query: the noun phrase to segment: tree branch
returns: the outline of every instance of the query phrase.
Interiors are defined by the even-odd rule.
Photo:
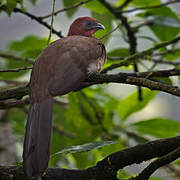
[[[171,138],[157,140],[142,144],[129,148],[113,153],[97,163],[96,166],[91,167],[84,170],[76,170],[57,168],[49,168],[46,174],[42,179],[44,180],[48,180],[52,179],[57,180],[61,179],[62,180],[74,180],[79,179],[86,180],[90,180],[94,179],[95,180],[110,179],[117,180],[116,174],[118,170],[130,165],[140,163],[149,160],[153,158],[162,157],[161,159],[165,158],[163,162],[167,162],[167,159],[164,157],[170,157],[168,163],[176,159],[180,156],[179,150],[180,144],[180,136],[175,137]],[[3,180],[7,180],[11,176],[16,180],[25,180],[24,174],[21,167],[9,166],[11,167],[4,166],[0,166],[0,175]],[[163,164],[162,162],[161,160],[161,164]],[[168,155],[166,154],[171,153]]]
[[[136,77],[140,77],[150,79],[148,78],[157,77],[166,77],[175,76],[179,76],[180,74],[180,70],[178,69],[170,69],[168,70],[161,70],[157,71],[143,72],[131,73],[127,73],[130,75],[128,76]],[[118,74],[123,76],[124,73],[120,73]]]
[[[137,40],[135,34],[137,32],[137,28],[134,28],[129,25],[127,17],[123,16],[122,11],[121,13],[122,8],[128,4],[132,0],[126,0],[119,8],[114,8],[105,0],[98,0],[118,19],[120,19],[127,32],[128,42],[129,40],[130,51],[130,55],[135,55],[136,51],[137,44]],[[125,62],[121,62],[118,64],[114,64],[103,70],[104,74],[105,73],[108,71],[123,65],[129,65],[129,63]],[[138,99],[141,100],[142,100],[142,91],[141,86],[138,86]],[[138,65],[137,65],[135,60],[131,61],[132,65],[133,63],[134,71],[137,72],[138,72]],[[139,84],[141,84],[140,82]]]
[[[177,37],[171,40],[160,43],[151,48],[150,48],[139,53],[137,53],[133,55],[127,57],[119,63],[113,64],[103,70],[102,73],[106,73],[111,70],[112,70],[121,66],[127,66],[136,60],[140,58],[144,58],[143,57],[152,55],[153,52],[159,49],[167,46],[171,44],[177,43],[180,39],[180,36],[177,36]]]
[[[18,108],[16,107],[21,107],[29,103],[29,98],[26,98],[22,100],[9,100],[1,102],[0,100],[0,109],[7,109],[15,107]]]
[[[120,6],[116,9],[120,11],[129,4],[132,0],[126,0],[125,2],[120,5]]]
[[[55,16],[62,12],[70,10],[74,8],[76,8],[89,2],[93,0],[86,0],[88,1],[83,1],[74,5],[70,6],[66,8],[61,9],[55,12],[54,11],[54,16]],[[39,18],[41,19],[45,19],[51,17],[52,13],[44,16],[40,16]]]
[[[180,157],[180,147],[178,147],[178,148],[167,154],[161,157],[149,164],[149,166],[144,169],[138,176],[128,179],[130,180],[145,180],[149,179],[152,174],[158,169],[163,166],[168,164],[174,161]]]
[[[85,82],[83,84],[78,90],[79,90],[86,87],[97,84],[110,83],[120,83],[133,85],[142,86],[148,88],[152,90],[157,90],[165,92],[180,97],[180,88],[163,83],[148,79],[148,78],[157,77],[164,77],[175,76],[180,75],[180,70],[172,69],[168,70],[158,71],[147,72],[129,73],[122,73],[107,75],[108,74],[93,75]],[[20,87],[13,89],[2,91],[0,93],[0,100],[4,100],[13,98],[17,99],[21,99],[23,96],[28,95],[29,90],[28,86],[23,86],[25,87]]]
[[[29,88],[27,84],[26,86],[24,86],[8,90],[2,91],[0,93],[0,100],[5,100],[13,98],[16,99],[20,99],[25,96],[28,95],[29,91]]]
[[[129,49],[130,55],[132,55],[136,53],[137,44],[137,40],[135,35],[136,33],[136,31],[132,28],[128,22],[128,21],[127,17],[123,16],[122,12],[121,14],[121,9],[126,6],[133,0],[126,0],[120,7],[116,9],[112,7],[109,3],[104,0],[99,0],[108,10],[109,8],[109,10],[117,19],[121,20],[122,24],[125,28],[127,32],[127,34],[129,45]],[[138,86],[138,99],[141,100],[142,100],[142,90],[140,86]],[[136,72],[140,71],[138,69],[138,66],[135,61],[133,63],[134,71]]]
[[[170,49],[163,52],[159,52],[152,55],[154,56],[163,56],[169,54],[173,54],[179,51],[180,51],[180,48],[175,48],[177,49]]]
[[[35,15],[30,13],[26,11],[23,11],[23,10],[19,8],[15,8],[14,7],[13,12],[18,13],[24,14],[26,16],[34,20],[45,27],[50,30],[51,28],[51,27],[48,23],[44,21],[39,17],[35,16]],[[58,37],[62,38],[63,36],[62,37],[61,32],[59,32],[53,28],[52,29],[52,33],[56,34]],[[4,10],[6,7],[4,5],[0,7],[1,10]]]
[[[179,51],[180,51],[180,49],[178,48],[176,49],[171,49],[164,52],[153,53],[152,55],[153,57],[160,56],[158,59],[153,58],[149,58],[143,57],[144,59],[142,60],[151,61],[155,63],[162,64],[168,64],[176,66],[180,65],[180,62],[178,61],[168,61],[161,59],[163,58],[162,56],[169,54],[173,54]],[[114,60],[118,61],[116,60],[123,60],[126,58],[124,57],[120,57],[116,56],[114,57],[108,56],[107,59],[110,60],[114,61]]]
[[[120,73],[119,74],[113,75],[104,75],[94,76],[92,77],[87,81],[90,82],[85,84],[87,85],[82,88],[92,85],[97,84],[109,83],[111,82],[116,83],[120,83],[133,85],[140,86],[148,88],[152,90],[157,90],[165,92],[173,95],[178,96],[180,97],[180,90],[178,87],[169,85],[164,83],[151,80],[145,78],[130,76],[128,74]]]
[[[144,59],[144,60],[156,63],[157,64],[166,64],[175,66],[179,66],[180,64],[180,62],[178,61],[173,62],[175,61],[166,61],[162,59]]]

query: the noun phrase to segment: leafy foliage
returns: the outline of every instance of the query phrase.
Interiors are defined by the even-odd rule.
[[[14,7],[15,9],[17,5],[20,4],[23,9],[23,0],[1,0],[0,2],[0,6],[1,6],[5,7],[3,9],[8,15],[12,15],[11,14],[14,9]],[[0,11],[1,13],[1,9]]]
[[[136,92],[132,94],[123,100],[119,102],[118,109],[119,114],[121,118],[121,120],[125,120],[131,115],[136,112],[140,111],[141,110],[153,99],[157,92],[151,92],[150,90],[146,89],[144,89],[143,92],[143,100],[139,102],[137,96],[138,98],[138,92]]]
[[[78,92],[73,92],[63,97],[58,97],[57,101],[62,101],[63,103],[55,103],[53,113],[53,129],[51,145],[51,153],[50,166],[70,168],[68,167],[85,168],[94,165],[101,159],[114,152],[118,151],[135,143],[145,142],[152,138],[164,138],[178,135],[180,131],[180,123],[171,119],[156,117],[149,119],[145,119],[146,115],[137,118],[145,120],[138,120],[135,122],[127,123],[129,118],[146,108],[149,103],[155,99],[158,92],[143,89],[143,97],[142,101],[138,101],[138,91],[130,92],[127,97],[120,99],[114,95],[108,85],[97,85],[82,90]],[[180,19],[176,12],[169,6],[162,6],[158,8],[146,8],[148,7],[161,4],[161,0],[133,0],[122,10],[122,15],[126,17],[128,25],[131,26],[137,40],[137,44],[140,44],[141,29],[137,29],[140,23],[153,33],[153,38],[148,33],[146,39],[154,40],[152,46],[163,41],[169,40],[179,35]],[[119,57],[123,58],[130,55],[130,43],[127,37],[127,30],[119,19],[98,0],[92,0],[78,7],[69,9],[65,15],[71,20],[75,19],[76,14],[82,9],[86,12],[90,12],[91,16],[95,18],[105,26],[106,30],[96,32],[95,37],[100,38],[106,35],[102,40],[108,48],[106,67],[122,61],[120,60],[110,60],[110,57]],[[47,46],[47,37],[41,38],[36,35],[28,35],[18,41],[15,36],[5,51],[0,52],[21,57],[36,59],[42,51]],[[27,114],[27,106],[22,108],[13,108],[9,110],[8,117],[18,141],[22,145]],[[0,11],[4,11],[10,15],[16,7],[28,12],[28,7],[24,7],[26,3],[22,0],[1,0],[0,7]],[[163,61],[174,62],[180,58],[180,53],[176,45],[166,48],[162,48],[156,53],[164,53],[164,55],[160,56]],[[11,69],[29,66],[27,62],[21,61],[17,61],[12,58],[4,58],[0,57],[0,64],[2,69]],[[0,73],[0,80],[17,81],[20,79],[26,79],[27,75],[29,71]],[[139,59],[138,66],[148,71],[153,71],[157,64],[152,62],[154,57],[149,57],[151,66],[144,64],[144,59]],[[87,2],[84,0],[61,0],[65,9],[81,2]],[[157,77],[152,79],[163,82],[173,86],[175,84],[170,77]],[[120,179],[128,178],[133,175],[122,170],[117,174]],[[126,15],[123,11],[130,9],[146,7],[137,12]],[[109,1],[111,6],[117,8],[123,4],[126,0],[119,0],[114,3]],[[132,65],[125,67],[119,67],[116,71],[124,71],[132,72]],[[121,39],[120,43],[116,41],[116,48],[112,47],[111,40],[117,37]],[[113,34],[105,35],[114,29],[119,24],[121,24],[120,28],[116,31],[116,35]],[[35,6],[38,0],[27,0]],[[161,180],[161,178],[153,177],[150,180]],[[178,160],[175,165],[180,166],[180,162]],[[122,91],[120,86],[117,92]],[[8,88],[5,84],[2,88]]]
[[[159,0],[150,0],[152,1],[146,0],[143,1],[139,0],[133,0],[132,3],[132,4],[136,6],[140,6],[145,7],[146,5],[146,7],[160,4],[162,2]]]
[[[85,152],[95,149],[101,148],[108,145],[113,144],[118,142],[108,141],[103,141],[101,142],[97,142],[91,143],[80,145],[75,146],[71,146],[60,151],[52,155],[53,156],[60,154],[76,153],[79,152]]]
[[[37,0],[29,0],[34,6],[37,2]]]
[[[43,39],[33,35],[29,35],[22,40],[18,40],[12,41],[9,45],[8,51],[12,53],[10,54],[16,53],[20,56],[23,57],[36,59],[37,57],[46,46],[47,42],[47,40],[45,39]],[[13,68],[17,68],[26,66],[30,65],[26,62],[22,61],[15,61],[14,59],[10,58],[9,59],[3,60],[6,68],[9,69]],[[0,79],[10,80],[11,79],[16,79],[26,74],[26,71],[21,71],[16,73],[10,72],[8,74],[6,73],[1,73],[0,75]]]
[[[162,7],[158,9],[158,12],[156,9],[152,9],[148,10],[144,13],[145,18],[146,16],[147,22],[152,22],[152,26],[150,23],[150,28],[157,37],[162,41],[170,40],[171,39],[177,35],[179,31],[179,23],[180,21],[177,15],[168,7]],[[166,31],[164,31],[164,28],[166,28]],[[169,33],[170,32],[172,33]]]
[[[110,14],[108,9],[101,4],[98,0],[95,0],[91,1],[84,6],[89,9],[93,12],[99,14]]]
[[[178,135],[178,134],[180,131],[180,122],[167,119],[157,118],[153,118],[155,119],[151,119],[142,121],[132,124],[132,128],[133,126],[139,133],[149,135],[156,136],[154,137],[161,138],[172,137]]]
[[[77,1],[72,0],[68,0],[67,2],[67,0],[63,0],[63,3],[65,8],[68,7],[72,6],[80,2],[83,2],[80,0],[75,0]],[[67,16],[70,18],[73,16],[78,9],[79,8],[73,8],[68,11],[66,11]]]

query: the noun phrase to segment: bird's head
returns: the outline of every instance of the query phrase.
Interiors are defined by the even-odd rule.
[[[105,29],[103,25],[97,22],[98,21],[93,18],[89,17],[85,16],[87,17],[81,17],[75,20],[71,25],[69,29],[68,36],[76,35],[80,35],[90,37],[98,30],[101,29]]]

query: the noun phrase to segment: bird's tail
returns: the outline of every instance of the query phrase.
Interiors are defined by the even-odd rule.
[[[39,103],[31,103],[30,105],[26,127],[25,137],[24,141],[23,158],[23,167],[26,174],[30,179],[33,177],[41,177],[46,170],[48,166],[49,157],[50,151],[49,149],[50,145],[51,132],[52,122],[52,115],[53,99],[49,98],[48,98]]]

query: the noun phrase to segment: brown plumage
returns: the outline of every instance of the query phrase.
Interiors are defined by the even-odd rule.
[[[106,57],[106,52],[102,42],[91,35],[99,29],[105,28],[94,19],[89,17],[81,17],[74,21],[70,27],[67,37],[57,40],[45,48],[36,61],[33,68],[30,81],[30,105],[26,127],[23,155],[23,164],[26,175],[30,178],[35,177],[40,178],[46,170],[48,166],[49,156],[49,149],[51,133],[52,119],[52,113],[53,97],[59,95],[63,95],[78,88],[79,86],[90,74],[100,72],[105,61]]]

